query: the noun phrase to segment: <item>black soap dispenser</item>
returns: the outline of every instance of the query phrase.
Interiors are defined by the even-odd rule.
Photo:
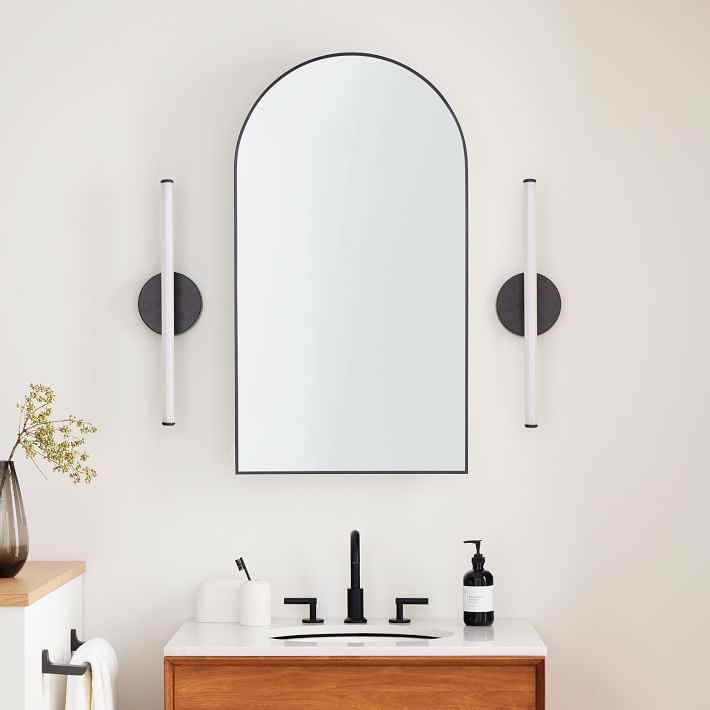
[[[476,544],[476,553],[472,559],[473,569],[467,572],[463,578],[463,619],[465,624],[469,626],[487,626],[492,624],[494,620],[493,591],[494,583],[493,575],[484,568],[485,558],[480,552],[481,540],[465,540],[465,544]]]

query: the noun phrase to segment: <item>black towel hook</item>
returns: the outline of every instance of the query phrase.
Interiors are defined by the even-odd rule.
[[[72,653],[76,651],[79,647],[83,645],[84,642],[79,640],[78,638],[76,629],[71,629],[70,634],[70,646]]]
[[[90,664],[86,662],[80,665],[62,664],[56,664],[52,663],[49,657],[49,651],[46,649],[42,649],[42,673],[48,674],[81,676],[90,668]],[[70,636],[70,645],[72,653],[76,651],[84,643],[78,639],[76,629],[71,629]]]

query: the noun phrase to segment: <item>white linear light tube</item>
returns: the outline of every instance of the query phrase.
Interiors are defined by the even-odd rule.
[[[536,183],[535,179],[528,178],[523,181],[523,228],[524,250],[524,332],[525,366],[525,428],[536,428],[538,424],[537,417],[536,384],[537,338],[538,328],[537,317],[538,313],[537,304],[537,274],[535,232],[535,197]]]
[[[163,397],[162,414],[162,424],[170,427],[175,424],[174,405],[174,273],[173,248],[173,179],[161,180],[163,207],[163,233],[161,279],[161,346],[162,368],[162,393]]]

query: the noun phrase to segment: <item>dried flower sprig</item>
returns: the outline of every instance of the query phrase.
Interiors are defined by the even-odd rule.
[[[80,448],[85,444],[84,435],[96,432],[97,428],[85,420],[71,415],[62,419],[52,419],[53,405],[55,398],[54,392],[49,386],[38,384],[31,384],[23,403],[16,405],[20,412],[17,438],[7,459],[11,461],[19,445],[23,448],[27,457],[39,468],[35,459],[39,455],[52,465],[54,471],[65,474],[75,483],[84,482],[89,483],[96,475],[96,471],[85,463],[90,456]]]

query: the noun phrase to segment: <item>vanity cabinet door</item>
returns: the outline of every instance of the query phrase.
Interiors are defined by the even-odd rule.
[[[441,710],[542,710],[544,706],[544,658],[516,657],[475,658],[455,657],[169,657],[165,659],[165,710],[265,710],[329,710],[333,708],[348,708],[352,710]]]
[[[83,595],[82,590],[82,578],[78,577],[47,595],[27,609],[25,620],[25,644],[24,665],[25,687],[25,708],[33,710],[64,710],[66,690],[66,675],[42,674],[41,657],[43,648],[49,650],[52,661],[56,663],[69,663],[72,655],[69,633],[73,627],[82,638]]]
[[[82,579],[84,564],[80,562],[54,562],[28,561],[17,577],[0,579],[0,710],[64,710],[66,676],[42,673],[42,650],[47,649],[54,663],[69,663],[72,654],[70,646],[70,629],[75,628],[81,638],[82,630],[83,602]]]

